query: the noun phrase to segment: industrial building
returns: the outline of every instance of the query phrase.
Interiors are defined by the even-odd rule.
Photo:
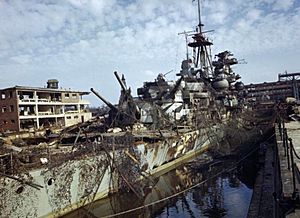
[[[245,89],[247,90],[247,99],[248,101],[257,102],[269,102],[273,104],[276,102],[282,101],[286,101],[287,98],[294,98],[298,101],[300,100],[299,98],[300,92],[299,94],[300,78],[300,73],[288,73],[286,72],[282,74],[278,74],[278,81],[274,82],[268,82],[253,84],[245,85]]]
[[[0,90],[0,132],[14,131],[19,132],[29,130],[34,130],[42,128],[57,127],[69,126],[77,123],[86,121],[91,118],[91,114],[87,108],[89,102],[82,97],[89,94],[89,92],[76,91],[63,89],[58,89],[58,81],[54,79],[48,80],[46,88],[33,87],[17,86],[7,88]]]

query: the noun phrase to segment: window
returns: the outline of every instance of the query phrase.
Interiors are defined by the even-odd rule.
[[[70,119],[71,119],[71,116],[68,116],[65,118]]]
[[[15,122],[15,120],[12,119],[11,122],[13,125]]]
[[[5,106],[3,106],[1,111],[3,112],[1,113],[5,113],[7,111],[7,107]]]
[[[65,98],[69,98],[69,93],[65,93]]]
[[[8,122],[9,121],[5,120],[4,119],[3,124],[8,124]]]
[[[75,114],[74,119],[78,119],[78,116],[76,115]]]
[[[13,96],[13,92],[11,90],[9,93],[9,98],[12,98]]]
[[[6,96],[4,91],[2,94],[1,92],[1,98],[3,101],[6,97]]]
[[[12,105],[10,105],[10,112],[14,112],[14,106]]]
[[[73,93],[72,96],[72,98],[77,98],[77,94],[75,93]]]

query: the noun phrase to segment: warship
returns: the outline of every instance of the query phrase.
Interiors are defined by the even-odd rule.
[[[2,138],[0,148],[0,217],[59,217],[83,206],[117,192],[131,192],[142,200],[146,195],[147,187],[153,186],[158,176],[179,165],[183,162],[209,150],[219,153],[229,153],[233,151],[238,152],[237,145],[248,145],[257,143],[271,127],[273,117],[271,111],[258,111],[252,108],[245,100],[245,92],[239,75],[233,71],[232,66],[239,63],[230,51],[219,52],[213,61],[211,53],[212,42],[206,37],[200,14],[200,1],[198,1],[199,23],[194,31],[184,32],[187,48],[186,59],[182,61],[181,68],[176,81],[168,81],[163,74],[159,74],[154,81],[144,83],[143,87],[137,89],[138,97],[133,97],[124,76],[120,77],[118,73],[114,73],[121,88],[121,93],[118,104],[114,105],[92,88],[91,91],[102,100],[107,107],[96,117],[86,122],[66,128],[57,134],[46,132],[43,142],[18,146],[8,143],[8,139]],[[192,52],[191,58],[189,54],[190,48]]]

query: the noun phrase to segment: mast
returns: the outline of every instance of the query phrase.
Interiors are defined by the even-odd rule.
[[[180,35],[184,35],[185,36],[186,50],[186,60],[189,60],[189,53],[188,46],[189,48],[188,43],[188,39],[189,33],[195,32],[193,31],[185,31],[177,34]]]
[[[199,22],[198,26],[199,28],[199,32],[202,33],[202,25],[203,25],[201,21],[201,5],[200,0],[197,0],[198,6],[198,16]]]
[[[203,34],[209,31],[203,31],[202,28],[204,25],[202,24],[201,17],[201,0],[197,0],[197,4],[198,18],[199,23],[196,29],[196,33],[192,34],[191,35],[193,39],[193,42],[188,43],[188,46],[193,48],[193,52],[194,62],[196,68],[200,68],[205,75],[205,77],[209,78],[213,77],[213,74],[211,60],[210,47],[213,43],[209,41],[207,37]]]

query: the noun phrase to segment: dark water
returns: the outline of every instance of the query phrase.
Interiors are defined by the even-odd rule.
[[[164,209],[156,213],[153,217],[246,217],[248,209],[252,194],[252,190],[248,188],[242,183],[235,178],[226,177],[218,177],[214,182],[210,183],[211,187],[205,189],[201,188],[196,188],[188,192],[184,195],[180,197],[176,198],[176,202],[174,204],[166,206]]]
[[[236,162],[232,160],[218,161],[218,164],[200,164],[196,161],[191,162],[177,168],[153,180],[147,184],[142,184],[144,195],[143,197],[138,197],[131,192],[113,195],[109,198],[95,202],[64,217],[102,217],[109,216],[113,214],[121,214],[116,217],[158,217],[156,218],[170,217],[246,217],[252,194],[252,189],[255,177],[255,163],[250,161],[229,172],[224,172],[224,169],[231,168]],[[184,193],[178,195],[179,191]]]

